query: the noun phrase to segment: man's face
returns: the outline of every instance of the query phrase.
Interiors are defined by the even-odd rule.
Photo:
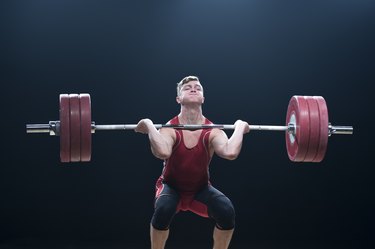
[[[188,104],[192,103],[199,104],[203,104],[204,100],[203,92],[203,88],[199,81],[189,81],[183,85],[180,91],[180,94],[176,99],[179,104]]]

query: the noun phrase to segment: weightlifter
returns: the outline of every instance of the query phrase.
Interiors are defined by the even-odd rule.
[[[158,158],[164,160],[164,166],[161,174],[156,183],[156,190],[153,215],[151,221],[150,229],[151,245],[152,249],[163,249],[169,234],[169,227],[175,214],[181,211],[191,211],[201,216],[213,219],[216,223],[213,233],[214,249],[224,249],[228,248],[235,226],[235,210],[229,198],[211,185],[209,178],[209,166],[213,153],[225,159],[233,160],[239,155],[241,148],[244,134],[249,132],[249,124],[238,119],[235,123],[235,130],[229,139],[224,131],[217,129],[181,130],[170,128],[163,128],[157,130],[150,119],[141,119],[134,131],[148,135],[153,155]],[[202,105],[205,100],[201,83],[197,76],[187,76],[177,83],[177,94],[176,101],[181,106],[180,113],[167,123],[171,124],[213,124],[202,113]]]

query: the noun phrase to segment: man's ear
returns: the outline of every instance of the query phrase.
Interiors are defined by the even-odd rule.
[[[178,95],[176,98],[176,101],[179,105],[180,103],[180,99]]]
[[[202,101],[202,105],[204,103],[205,99],[205,97],[203,97]]]

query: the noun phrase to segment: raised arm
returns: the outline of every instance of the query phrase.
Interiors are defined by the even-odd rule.
[[[150,119],[143,119],[139,121],[134,131],[145,134],[148,134],[149,139],[151,147],[151,150],[154,156],[162,160],[167,159],[170,157],[175,140],[176,139],[174,130],[170,128],[163,128],[159,130],[156,129],[153,123]]]
[[[237,158],[241,150],[243,139],[243,135],[249,132],[250,130],[248,123],[240,120],[235,121],[235,127],[234,131],[232,135],[229,140],[225,132],[221,130],[215,129],[210,133],[212,134],[211,141],[211,145],[214,151],[217,155],[221,157],[229,160],[233,160]]]

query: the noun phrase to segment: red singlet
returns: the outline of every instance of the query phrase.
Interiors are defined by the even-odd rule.
[[[157,181],[156,186],[156,197],[158,197],[163,188],[162,184],[165,183],[180,193],[182,201],[178,208],[184,210],[188,210],[189,202],[193,200],[194,194],[208,184],[210,184],[209,179],[209,165],[212,157],[210,156],[209,147],[209,136],[212,129],[202,129],[197,145],[192,148],[188,148],[185,146],[183,134],[182,130],[176,129],[176,141],[173,147],[173,152],[169,159],[164,161],[164,167],[161,175]],[[178,115],[169,121],[170,124],[179,124]],[[205,118],[205,124],[212,124],[212,122]]]

